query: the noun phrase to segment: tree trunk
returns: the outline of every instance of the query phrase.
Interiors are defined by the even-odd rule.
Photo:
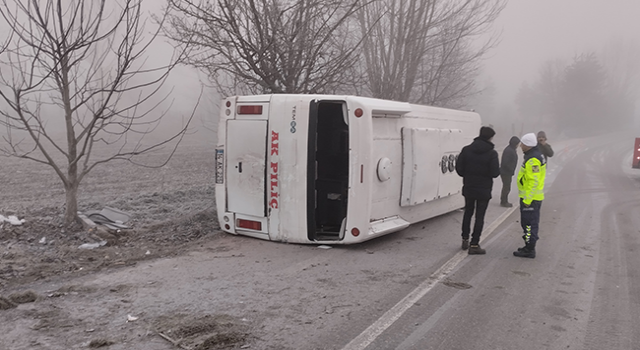
[[[78,220],[77,212],[78,208],[77,199],[77,194],[79,185],[78,174],[78,168],[77,163],[70,161],[67,173],[67,178],[65,183],[66,199],[66,206],[64,219],[66,228],[70,226]],[[76,158],[75,157],[77,153],[75,144],[71,144],[69,148],[70,154],[74,157],[69,160]]]
[[[71,184],[65,188],[66,194],[66,206],[64,218],[64,222],[65,226],[69,227],[78,220],[77,212],[78,208],[77,199],[78,184],[74,183],[75,184]]]

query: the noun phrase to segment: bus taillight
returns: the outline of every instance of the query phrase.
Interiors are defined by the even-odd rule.
[[[261,226],[261,222],[254,221],[242,219],[238,219],[237,223],[237,227],[241,228],[254,230],[258,231],[262,230]]]
[[[351,234],[355,237],[359,236],[360,232],[358,228],[354,228],[351,230]]]
[[[238,106],[238,114],[245,115],[261,115],[263,111],[263,106],[259,105],[245,105],[241,106]]]

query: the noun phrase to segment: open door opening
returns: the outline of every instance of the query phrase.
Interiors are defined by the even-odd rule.
[[[308,194],[308,206],[307,210],[308,222],[308,235],[310,240],[337,240],[342,238],[341,231],[347,212],[349,169],[349,129],[345,121],[346,115],[344,102],[328,101],[318,101],[311,104],[309,135]]]

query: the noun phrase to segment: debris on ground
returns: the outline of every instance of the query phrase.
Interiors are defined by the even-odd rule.
[[[0,224],[6,222],[10,224],[15,226],[19,226],[25,223],[25,219],[18,219],[18,217],[14,215],[11,215],[7,217],[0,215]]]
[[[123,229],[130,229],[131,227],[125,224],[131,219],[131,214],[111,207],[105,207],[99,211],[90,211],[84,214],[80,214],[80,217],[86,225],[91,228],[100,225],[104,226],[109,229],[115,231]]]
[[[228,315],[206,315],[198,317],[193,317],[193,315],[179,314],[174,314],[159,318],[154,323],[157,330],[157,334],[174,345],[183,349],[204,350],[214,350],[234,348],[248,345],[252,338],[249,334],[248,329],[235,318]]]
[[[107,241],[99,241],[101,242],[91,243],[85,243],[79,246],[78,248],[81,249],[93,249],[104,246],[107,244]]]
[[[114,245],[118,239],[117,235],[119,235],[123,229],[131,229],[132,227],[126,224],[130,220],[132,215],[121,210],[110,207],[105,207],[100,211],[95,210],[84,213],[79,212],[78,215],[84,226],[96,241],[92,243],[84,243],[77,248],[82,249],[93,249],[108,245]]]
[[[89,342],[88,347],[93,348],[97,348],[109,346],[114,344],[114,342],[107,339],[106,339],[100,338],[102,339],[95,339]]]

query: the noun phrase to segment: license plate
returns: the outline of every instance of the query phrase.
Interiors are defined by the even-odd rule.
[[[215,152],[215,165],[216,169],[215,176],[215,180],[216,184],[222,184],[224,181],[224,167],[223,169],[224,161],[224,150],[220,149],[216,149]]]

